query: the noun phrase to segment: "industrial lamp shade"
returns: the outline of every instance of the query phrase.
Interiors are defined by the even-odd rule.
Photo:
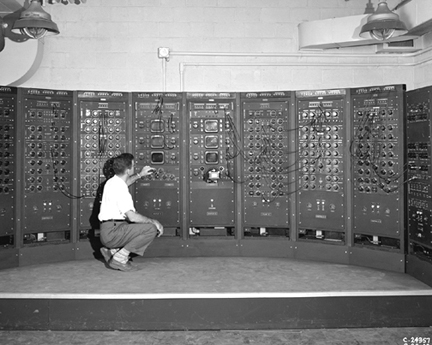
[[[18,31],[23,34],[33,39],[39,39],[47,35],[53,35],[60,34],[57,25],[51,20],[51,16],[46,12],[42,9],[41,4],[38,0],[32,0],[29,7],[21,13],[20,18],[15,22],[13,26],[12,31]]]
[[[5,42],[4,29],[3,19],[0,16],[0,52],[4,49],[5,45]]]
[[[360,37],[367,38],[373,38],[382,41],[387,40],[392,37],[400,36],[406,34],[408,31],[404,23],[399,20],[399,16],[391,11],[388,7],[386,2],[380,2],[378,6],[376,11],[368,17],[367,22],[361,29],[360,33]]]

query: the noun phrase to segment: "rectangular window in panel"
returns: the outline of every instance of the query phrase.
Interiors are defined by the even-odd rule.
[[[152,152],[151,155],[151,163],[154,164],[163,164],[164,162],[164,152]]]
[[[219,156],[218,152],[212,151],[207,151],[205,154],[205,160],[206,164],[218,164],[219,162]]]
[[[219,145],[218,140],[219,140],[218,136],[214,135],[208,135],[210,136],[205,136],[205,147],[208,148],[212,148],[214,149],[219,147]]]
[[[218,131],[218,120],[205,120],[205,124],[204,129],[206,133],[217,133]]]
[[[159,120],[152,120],[151,123],[151,132],[156,133],[160,132],[158,133],[164,132],[164,121],[161,119],[157,119]]]
[[[163,135],[155,135],[151,137],[151,147],[154,148],[164,148],[164,139],[165,139]]]

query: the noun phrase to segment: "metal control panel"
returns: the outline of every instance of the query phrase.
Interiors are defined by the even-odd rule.
[[[107,178],[105,175],[107,172],[104,168],[107,160],[127,151],[127,123],[128,101],[128,94],[119,92],[78,91],[78,107],[80,124],[79,129],[80,150],[79,155],[80,168],[79,175],[79,192],[80,196],[79,203],[80,216],[79,221],[80,227],[85,228],[91,227],[96,228],[99,226],[97,216],[99,212],[102,184]]]
[[[133,96],[134,118],[135,125],[134,132],[136,166],[135,171],[139,172],[143,166],[152,166],[155,170],[153,174],[135,182],[135,203],[137,211],[148,217],[158,219],[164,227],[178,227],[180,222],[180,157],[181,143],[180,139],[182,115],[182,94],[170,93],[165,94],[159,93],[135,93]]]
[[[404,219],[404,209],[403,205],[405,173],[404,160],[404,128],[403,124],[404,104],[404,85],[392,85],[364,88],[351,89],[353,122],[352,131],[352,139],[350,150],[352,158],[353,200],[354,207],[353,212],[354,232],[359,237],[364,234],[370,242],[378,245],[381,241],[379,237],[402,239],[403,235]],[[392,246],[398,246],[396,241]]]
[[[278,227],[287,228],[289,224],[289,184],[288,175],[295,169],[289,160],[290,156],[288,148],[289,134],[288,122],[289,116],[290,92],[273,92],[271,93],[247,93],[241,94],[241,109],[243,128],[243,146],[242,150],[243,166],[243,179],[244,227]]]
[[[266,228],[289,229],[291,224],[298,240],[305,239],[311,231],[317,239],[324,239],[323,231],[331,233],[330,241],[350,241],[354,244],[367,242],[403,249],[404,221],[408,224],[410,241],[426,247],[432,246],[431,221],[432,196],[431,177],[431,88],[409,91],[405,110],[405,89],[402,84],[358,88],[288,92],[191,92],[187,93],[76,91],[0,88],[0,221],[0,236],[8,236],[16,230],[22,235],[70,230],[76,224],[79,230],[97,228],[102,188],[109,174],[105,162],[124,152],[134,153],[137,173],[146,164],[156,169],[154,173],[137,181],[131,189],[138,212],[161,221],[165,228],[181,228],[183,236],[195,228],[209,230],[193,234],[216,234],[223,228],[240,237],[249,229]],[[18,201],[16,193],[22,192],[23,198]]]
[[[298,123],[298,172],[299,228],[322,231],[327,230],[339,232],[345,232],[345,201],[346,193],[344,183],[345,162],[344,149],[346,109],[346,90],[342,89],[334,90],[296,91],[296,111]]]
[[[14,205],[16,198],[15,184],[16,162],[16,157],[15,153],[16,145],[16,140],[17,96],[17,89],[9,87],[0,87],[0,221],[1,225],[0,230],[0,236],[10,235],[14,235],[14,228],[15,212]]]
[[[189,226],[233,226],[235,221],[234,184],[236,179],[235,166],[236,148],[233,143],[233,139],[237,131],[235,122],[236,95],[229,93],[187,93],[187,118],[189,125],[189,197]]]
[[[73,140],[72,135],[73,93],[69,91],[34,89],[23,89],[22,94],[23,99],[24,135],[24,178],[25,182],[23,204],[24,202],[23,234],[34,233],[44,233],[61,230],[70,230],[71,218],[72,180],[73,176],[72,165],[72,154]]]
[[[407,92],[406,102],[406,106],[407,156],[408,169],[407,176],[408,185],[407,198],[408,234],[410,241],[421,246],[430,253],[432,249],[432,222],[431,218],[432,202],[432,154],[431,143],[432,127],[431,123],[432,117],[431,109],[432,105],[432,88],[430,87]]]

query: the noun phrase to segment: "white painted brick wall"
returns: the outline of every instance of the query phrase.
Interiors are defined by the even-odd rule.
[[[325,51],[335,57],[325,57],[318,55],[314,58],[299,57],[298,48],[298,24],[307,21],[362,14],[368,0],[124,0],[88,0],[84,5],[48,5],[44,7],[58,25],[61,34],[45,38],[44,58],[37,73],[22,86],[78,90],[159,91],[163,88],[162,62],[157,56],[157,47],[169,47],[173,53],[166,65],[166,91],[179,91],[183,77],[185,91],[195,90],[226,91],[270,90],[290,90],[364,86],[391,83],[404,83],[411,87],[428,84],[427,75],[432,75],[431,63],[417,67],[400,66],[391,68],[385,67],[385,63],[394,62],[397,57],[391,56],[379,63],[371,60],[371,67],[354,65],[370,61],[360,55],[356,57],[340,57],[344,53],[374,53],[374,47],[351,48]],[[214,52],[251,53],[251,56],[180,56],[174,54],[181,51],[194,53]],[[196,63],[215,62],[232,62],[233,66],[188,66],[182,76],[179,67],[182,62]],[[272,56],[253,56],[254,53],[275,53],[298,54],[282,57]],[[393,8],[400,0],[388,0],[389,7]],[[14,60],[7,66],[0,66],[4,70],[14,67]],[[254,62],[268,66],[246,65]],[[343,67],[344,62],[354,64],[350,67]],[[271,66],[285,62],[287,66]],[[333,65],[338,60],[342,65]],[[373,0],[375,7],[379,0]]]

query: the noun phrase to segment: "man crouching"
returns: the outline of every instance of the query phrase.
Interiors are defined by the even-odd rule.
[[[161,236],[163,233],[163,227],[159,221],[144,216],[136,212],[133,200],[128,188],[133,183],[144,176],[150,175],[155,170],[148,166],[143,167],[140,173],[134,174],[134,158],[132,154],[128,153],[124,153],[112,159],[112,168],[115,174],[106,183],[103,192],[100,212],[98,216],[101,226],[101,232],[100,236],[102,244],[106,247],[101,247],[101,252],[105,260],[111,268],[122,271],[130,271],[135,269],[130,262],[130,253],[134,253],[138,255],[142,256],[147,248],[156,236]]]

